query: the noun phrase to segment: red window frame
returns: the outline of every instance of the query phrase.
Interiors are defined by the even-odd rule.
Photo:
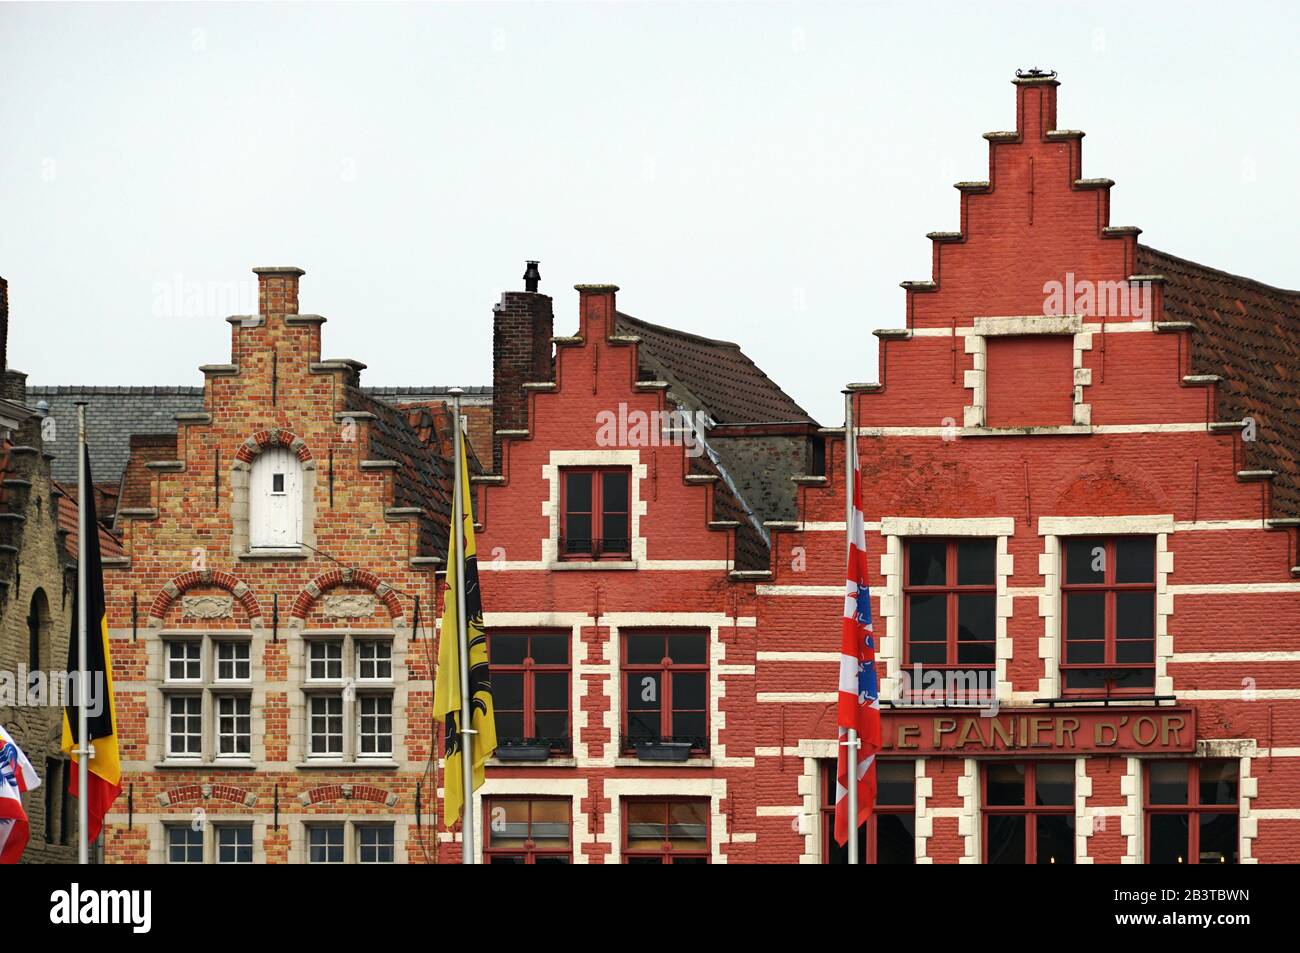
[[[483,798],[483,855],[486,863],[492,863],[494,858],[522,858],[525,865],[536,864],[539,857],[562,857],[572,864],[573,852],[573,813],[571,798],[555,797],[501,796]],[[492,847],[492,809],[496,804],[505,801],[525,801],[528,805],[529,836],[521,847]],[[564,805],[568,816],[568,847],[563,849],[548,847],[538,848],[532,835],[534,805],[542,802]]]
[[[660,730],[659,739],[673,738],[673,682],[675,673],[703,673],[705,677],[703,745],[692,745],[691,755],[707,753],[710,731],[710,710],[709,661],[710,653],[709,634],[707,630],[624,630],[620,635],[620,669],[621,729],[624,742],[621,749],[626,753],[634,747],[629,731],[628,676],[657,674],[659,678],[660,694],[659,704]],[[628,658],[628,639],[637,636],[663,637],[665,644],[665,654],[658,663],[629,663]],[[674,637],[695,637],[702,640],[705,661],[701,663],[674,662],[669,656],[669,639]],[[681,709],[681,711],[698,711],[698,709]]]
[[[1144,825],[1143,840],[1145,857],[1144,862],[1150,864],[1152,839],[1151,823],[1154,815],[1188,815],[1188,844],[1186,858],[1183,863],[1200,864],[1200,816],[1204,814],[1232,815],[1236,819],[1237,841],[1239,845],[1240,835],[1240,774],[1239,769],[1234,786],[1238,797],[1232,804],[1202,803],[1200,799],[1200,776],[1202,768],[1209,764],[1219,765],[1231,763],[1230,759],[1190,760],[1164,763],[1183,764],[1187,766],[1187,798],[1184,804],[1153,804],[1151,800],[1151,765],[1157,762],[1147,762],[1143,771],[1143,783]],[[1223,863],[1240,863],[1239,847],[1235,859]]]
[[[1121,583],[1114,581],[1118,567],[1117,543],[1120,538],[1135,538],[1150,539],[1154,550],[1155,539],[1147,533],[1131,537],[1068,537],[1062,541],[1060,574],[1061,600],[1061,662],[1061,695],[1136,695],[1152,694],[1155,690],[1155,658],[1157,599],[1158,551],[1154,556],[1151,582]],[[1070,644],[1068,601],[1072,593],[1082,594],[1099,593],[1104,595],[1103,661],[1099,663],[1072,663],[1068,661]],[[1151,592],[1153,603],[1150,639],[1117,639],[1117,594],[1125,592]],[[1093,540],[1104,548],[1104,581],[1093,583],[1068,583],[1066,544]],[[1069,673],[1088,671],[1140,671],[1151,672],[1150,685],[1119,686],[1109,678],[1102,689],[1090,686],[1069,686]],[[1117,658],[1119,641],[1130,642],[1151,641],[1151,662],[1119,662]],[[1074,643],[1097,643],[1096,639],[1075,639]]]
[[[989,821],[992,816],[1020,816],[1025,818],[1025,865],[1037,864],[1037,817],[1047,815],[1064,815],[1074,818],[1076,811],[1074,789],[1075,782],[1072,774],[1072,795],[1067,805],[1043,805],[1037,803],[1036,790],[1036,775],[1038,766],[1043,763],[1066,764],[1074,772],[1074,763],[1069,761],[1036,762],[1032,761],[986,761],[981,767],[981,827],[982,861],[987,864],[989,860]],[[995,764],[1022,764],[1025,768],[1023,805],[991,805],[988,793],[989,767]],[[1076,848],[1072,846],[1069,863],[1074,863]]]
[[[823,864],[829,864],[833,852],[835,820],[835,796],[837,785],[837,763],[835,759],[825,759],[821,764],[821,859]],[[878,800],[868,821],[861,829],[865,831],[865,841],[860,852],[860,858],[863,863],[876,864],[878,860],[877,848],[878,844],[877,817],[881,814],[915,816],[915,789],[913,785],[913,802],[907,805],[882,804]],[[877,759],[877,769],[884,764],[906,764],[915,776],[915,762],[911,760],[889,760]],[[915,832],[913,839],[915,845]]]
[[[561,559],[576,560],[628,560],[631,556],[631,504],[631,467],[564,467],[559,470],[560,491],[559,554]],[[591,510],[571,511],[568,488],[569,476],[591,474]],[[604,477],[609,474],[621,474],[626,482],[627,510],[607,510],[604,501]],[[588,547],[581,549],[571,549],[567,531],[570,515],[587,516],[591,521],[591,536]],[[604,525],[608,516],[622,516],[627,520],[627,547],[609,549],[605,538]]]
[[[524,735],[522,739],[508,739],[524,741],[538,738],[536,726],[536,700],[535,675],[548,673],[565,675],[565,714],[564,745],[552,743],[551,752],[562,753],[572,750],[572,654],[570,632],[548,630],[532,631],[504,630],[487,632],[490,681],[498,673],[520,673],[523,682],[522,713]],[[523,663],[505,664],[492,661],[492,640],[501,637],[520,637],[529,639]],[[563,641],[567,661],[563,663],[539,663],[533,660],[533,641],[536,637]],[[493,709],[499,712],[513,712],[517,709]],[[547,712],[557,711],[553,709],[543,709]]]
[[[703,860],[706,864],[711,863],[712,847],[711,835],[713,818],[710,799],[677,797],[673,798],[653,798],[624,798],[621,811],[622,821],[621,843],[622,849],[621,863],[630,864],[633,857],[657,858],[663,865],[679,862],[677,858]],[[634,850],[629,847],[630,838],[628,806],[633,803],[663,806],[666,827],[671,819],[671,805],[687,803],[704,806],[705,834],[698,849],[685,849],[673,846],[666,839],[658,849],[642,848]]]
[[[961,595],[991,595],[994,600],[994,623],[996,628],[997,564],[997,537],[962,537],[950,538],[928,537],[910,537],[905,540],[903,557],[904,666],[912,666],[911,610],[911,595],[946,595],[946,661],[941,665],[929,665],[934,668],[971,670],[993,670],[996,665],[996,630],[988,643],[995,656],[993,661],[979,664],[963,663],[958,661],[959,631],[958,603]],[[992,583],[959,585],[957,581],[958,545],[975,540],[991,541],[993,545]],[[941,585],[913,585],[911,581],[910,547],[916,542],[945,544],[945,583]]]

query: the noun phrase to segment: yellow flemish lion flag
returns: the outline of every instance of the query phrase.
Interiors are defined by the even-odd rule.
[[[115,732],[115,709],[112,684],[111,661],[98,527],[93,494],[88,448],[83,448],[87,489],[79,503],[87,508],[86,524],[89,529],[85,543],[86,563],[78,569],[86,574],[87,614],[87,670],[91,684],[88,701],[88,733],[94,752],[88,767],[88,791],[84,793],[87,801],[88,821],[87,841],[92,844],[100,833],[104,817],[121,791],[121,775],[118,743]],[[73,703],[65,707],[62,731],[62,751],[68,753],[77,747],[78,706],[86,701],[74,694],[70,697]],[[70,674],[79,671],[77,626],[78,612],[74,601],[67,670]],[[69,772],[69,791],[73,796],[82,797],[79,787],[79,769]],[[79,762],[79,755],[72,754],[74,766]]]
[[[485,777],[485,763],[494,752],[497,745],[493,703],[490,686],[487,648],[477,568],[472,505],[463,439],[458,464],[464,510],[463,523],[464,559],[460,566],[454,558],[449,560],[446,576],[446,591],[441,625],[438,666],[434,695],[434,718],[445,725],[444,824],[449,827],[462,815],[464,757],[461,732],[460,638],[457,609],[458,577],[463,571],[469,654],[469,670],[473,756],[472,781],[474,791],[481,786]]]

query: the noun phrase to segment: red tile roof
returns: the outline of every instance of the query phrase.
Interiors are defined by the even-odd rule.
[[[78,505],[75,489],[70,490],[55,481],[51,481],[58,496],[58,528],[65,532],[64,541],[65,549],[73,560],[78,559],[79,535]],[[99,535],[101,558],[111,558],[125,556],[124,550],[119,539],[101,522],[99,526]],[[102,519],[105,514],[97,513]],[[101,502],[97,498],[96,505]]]

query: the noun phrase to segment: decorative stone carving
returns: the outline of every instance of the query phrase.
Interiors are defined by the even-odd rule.
[[[231,617],[233,610],[233,597],[224,595],[204,595],[200,596],[182,596],[182,612],[183,618],[201,619],[215,619]]]
[[[375,614],[375,598],[368,594],[327,595],[323,600],[322,612],[325,617],[338,619],[365,618]]]

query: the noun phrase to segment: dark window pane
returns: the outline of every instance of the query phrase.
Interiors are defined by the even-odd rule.
[[[947,595],[909,595],[909,616],[908,637],[911,642],[945,642],[947,635]]]
[[[675,710],[704,710],[707,706],[707,675],[702,672],[675,672],[672,679],[672,705]]]
[[[1188,804],[1188,765],[1184,762],[1172,762],[1152,761],[1146,764],[1149,775],[1149,803],[1156,805],[1181,805]]]
[[[1116,540],[1116,565],[1115,582],[1120,583],[1150,583],[1155,581],[1155,538],[1148,537],[1121,537]]]
[[[1025,804],[1025,765],[1017,763],[989,763],[987,767],[987,788],[988,804],[996,806],[1017,806]]]
[[[1116,634],[1118,638],[1154,638],[1155,612],[1155,591],[1142,591],[1140,592],[1116,592]]]
[[[909,662],[915,664],[941,666],[947,664],[947,651],[945,643],[923,643],[921,644],[912,644],[909,648]]]
[[[1073,815],[1059,814],[1039,815],[1036,819],[1036,863],[1041,864],[1073,864],[1075,851],[1075,819]]]
[[[627,471],[605,472],[602,476],[602,508],[605,513],[627,513],[629,509],[629,475]]]
[[[880,864],[908,864],[915,863],[915,840],[914,835],[915,823],[913,815],[881,814],[876,817],[876,862]]]
[[[1116,642],[1116,658],[1119,663],[1135,664],[1150,663],[1154,661],[1154,638],[1139,640],[1124,640]]]
[[[1199,855],[1198,862],[1204,864],[1238,863],[1238,819],[1236,814],[1200,814],[1199,819]]]
[[[827,855],[826,864],[847,864],[848,854],[847,844],[842,846],[838,844],[833,835],[833,830],[827,832],[825,838]],[[867,825],[858,828],[857,837],[859,859],[867,858]],[[833,826],[833,818],[827,817],[827,824]]]
[[[522,865],[526,863],[525,859],[523,855],[505,855],[495,854],[490,856],[489,860],[489,864],[496,865]]]
[[[590,513],[592,509],[592,473],[565,473],[565,493],[566,511],[572,513]]]
[[[565,551],[572,553],[590,552],[592,539],[592,518],[587,515],[579,516],[567,515],[565,525]]]
[[[973,642],[969,643],[958,643],[957,660],[958,665],[983,666],[992,666],[995,662],[995,652],[993,642]]]
[[[663,865],[663,860],[661,856],[634,855],[627,858],[627,865]]]
[[[915,765],[910,761],[878,761],[877,760],[877,803],[881,805],[900,805],[913,806],[915,802],[914,795]]]
[[[1185,814],[1151,814],[1150,819],[1150,843],[1146,846],[1150,864],[1181,864],[1188,863],[1189,835],[1189,816]]]
[[[1095,593],[1070,592],[1065,595],[1066,609],[1067,639],[1102,639],[1105,633],[1105,595],[1099,592]]]
[[[535,716],[535,725],[536,735],[541,738],[560,739],[568,737],[568,710],[552,712],[537,712]],[[498,733],[500,734],[500,719],[498,715]]]
[[[970,539],[957,542],[957,585],[993,585],[995,581],[995,563],[996,545],[994,539]]]
[[[1099,664],[1104,662],[1105,643],[1101,641],[1082,641],[1071,639],[1066,642],[1066,664]]]
[[[665,656],[666,645],[664,636],[634,634],[627,637],[627,663],[632,664],[649,664],[658,665]]]
[[[702,711],[685,712],[681,711],[674,711],[672,718],[672,735],[680,739],[703,739],[706,732],[706,713]]]
[[[1073,762],[1039,762],[1035,769],[1036,804],[1044,806],[1068,806],[1074,803],[1074,789],[1075,767]]]
[[[1199,764],[1199,795],[1201,804],[1234,805],[1238,804],[1238,763],[1233,761],[1224,761],[1220,762],[1206,761]]]
[[[519,672],[512,673],[492,673],[491,680],[493,702],[496,709],[508,711],[515,710],[523,710],[523,674]]]
[[[561,855],[541,855],[536,857],[534,861],[536,865],[567,865],[571,862],[569,857]]]
[[[568,675],[564,673],[549,673],[539,672],[534,674],[534,708],[540,710],[568,710]]]
[[[668,638],[668,654],[674,664],[704,664],[707,660],[707,638],[702,635],[675,635]]]
[[[610,553],[625,553],[630,551],[629,518],[625,515],[608,515],[604,516],[602,531],[602,551]]]
[[[661,702],[661,691],[660,676],[655,673],[627,673],[627,708],[631,711],[659,711]]]
[[[533,636],[531,640],[531,656],[536,664],[568,664],[569,639],[568,635],[545,635],[543,636]]]
[[[1026,859],[1025,817],[1020,815],[989,815],[988,820],[988,864],[1024,864]]]
[[[1065,670],[1065,688],[1079,690],[1095,690],[1100,691],[1106,688],[1107,673],[1101,670]]]
[[[910,540],[908,544],[908,577],[907,584],[912,586],[935,585],[944,585],[946,581],[946,542],[929,540]]]
[[[495,725],[499,739],[522,739],[525,735],[523,712],[507,712],[497,709],[495,713]]]
[[[963,594],[958,597],[958,642],[993,642],[995,637],[996,603],[996,596],[992,594]]]
[[[1146,688],[1147,689],[1154,689],[1154,668],[1148,668],[1119,670],[1113,674],[1117,688],[1130,689]]]
[[[1065,583],[1072,584],[1103,583],[1105,579],[1105,550],[1104,539],[1079,537],[1067,539],[1065,543]]]

